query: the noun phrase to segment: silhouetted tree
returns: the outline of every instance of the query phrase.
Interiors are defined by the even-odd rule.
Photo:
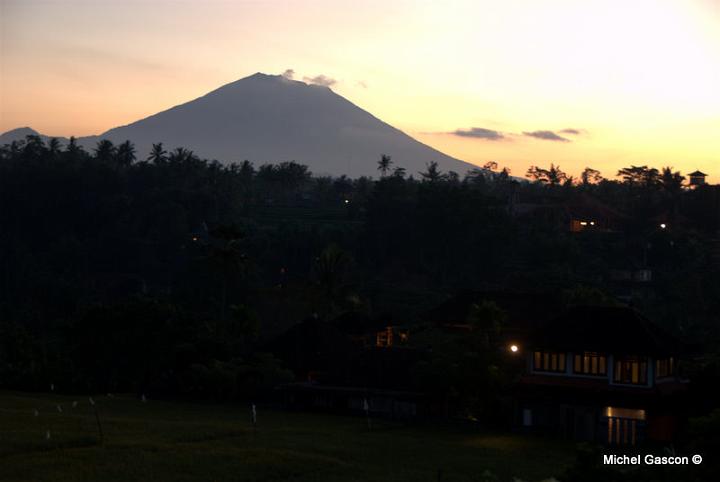
[[[94,153],[95,158],[99,161],[106,162],[110,162],[112,161],[116,151],[115,147],[111,141],[106,139],[103,139],[97,143]]]
[[[23,152],[26,157],[31,158],[37,159],[41,157],[46,150],[44,143],[41,137],[37,135],[27,135],[26,138],[25,143],[23,147]]]
[[[685,178],[679,171],[673,171],[673,168],[669,166],[662,168],[662,173],[660,177],[660,182],[664,190],[670,193],[675,193],[679,192],[682,188],[682,184]]]
[[[193,152],[193,151],[186,149],[182,147],[178,147],[171,152],[168,157],[168,161],[172,163],[183,163],[192,161],[197,159]]]
[[[134,145],[128,140],[125,141],[117,147],[115,156],[117,164],[122,167],[128,167],[135,161],[136,157],[136,153]]]
[[[81,146],[78,145],[75,137],[70,137],[68,144],[66,147],[66,151],[71,158],[76,158],[84,152]]]
[[[392,176],[396,178],[404,178],[406,174],[406,169],[402,167],[398,167],[394,168]]]
[[[391,156],[383,154],[378,162],[378,170],[382,171],[381,172],[381,175],[384,177],[389,170],[392,164]]]
[[[498,163],[494,161],[488,161],[483,165],[482,169],[489,171],[495,171],[498,167]]]
[[[325,298],[328,304],[327,313],[329,315],[333,314],[336,310],[345,280],[351,259],[348,253],[335,244],[332,244],[325,248],[322,252],[316,259],[314,270],[315,276]]]
[[[567,179],[567,175],[559,168],[561,167],[551,164],[550,169],[545,169],[535,166],[531,166],[528,170],[526,176],[538,182],[552,186],[557,186]]]
[[[48,143],[48,154],[49,154],[51,158],[56,158],[60,151],[60,143],[58,139],[56,138],[51,138],[49,142]]]
[[[603,180],[600,171],[594,169],[587,166],[581,173],[581,183],[586,186],[592,184],[596,184]]]
[[[632,166],[623,168],[618,171],[617,175],[622,177],[623,182],[630,186],[636,186],[651,187],[657,185],[659,176],[659,171],[655,168],[648,168],[646,165],[642,166],[636,166]]]
[[[152,144],[152,148],[147,160],[154,163],[158,165],[163,163],[168,160],[167,153],[163,148],[163,143]]]
[[[443,180],[444,176],[439,169],[437,161],[432,161],[426,165],[426,172],[419,172],[424,181],[431,182],[431,183]]]

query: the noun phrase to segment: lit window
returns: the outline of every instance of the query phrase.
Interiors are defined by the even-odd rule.
[[[614,380],[616,383],[629,384],[636,384],[643,385],[647,384],[647,358],[641,357],[618,357],[615,362]]]
[[[535,351],[533,359],[535,363],[533,367],[535,371],[556,372],[565,372],[566,366],[565,353],[561,352],[555,352]]]
[[[656,378],[669,377],[674,374],[674,361],[672,357],[669,358],[656,360]]]
[[[573,372],[577,374],[601,376],[607,375],[607,367],[606,356],[595,352],[585,352],[582,354],[574,354]]]
[[[380,331],[376,333],[376,347],[391,347],[393,344],[393,331],[392,327],[388,327],[384,330]]]

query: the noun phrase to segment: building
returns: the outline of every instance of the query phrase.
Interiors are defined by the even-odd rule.
[[[704,173],[698,170],[688,174],[689,180],[689,186],[694,187],[700,186],[706,184],[706,180],[707,174]]]
[[[524,338],[526,334],[535,330],[538,325],[559,314],[562,310],[562,305],[558,293],[540,292],[535,293],[525,292],[497,291],[468,291],[458,293],[425,313],[422,318],[426,322],[431,323],[447,331],[470,331],[472,328],[469,321],[473,305],[478,305],[484,302],[493,302],[505,315],[503,331],[510,338]]]
[[[669,335],[634,310],[623,307],[577,307],[569,310],[538,329],[517,352],[525,357],[526,370],[516,388],[514,425],[524,430],[555,433],[573,439],[594,441],[612,445],[635,445],[645,441],[672,442],[682,419],[682,408],[687,384],[677,376],[677,345]]]

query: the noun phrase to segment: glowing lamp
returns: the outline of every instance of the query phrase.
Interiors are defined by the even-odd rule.
[[[667,225],[665,223],[661,223],[659,227],[662,229],[666,229]]]
[[[519,349],[517,345],[513,344],[514,345],[510,345],[510,351],[514,353],[518,352]]]

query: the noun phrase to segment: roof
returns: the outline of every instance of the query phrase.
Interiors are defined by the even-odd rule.
[[[467,323],[468,316],[472,305],[484,301],[493,301],[507,316],[507,322],[508,328],[522,331],[561,312],[559,297],[553,294],[547,293],[511,292],[505,291],[463,291],[425,313],[424,317],[426,321],[435,323],[439,325],[458,325]]]
[[[678,343],[673,337],[633,309],[625,307],[579,306],[570,309],[546,323],[531,336],[531,347],[537,349],[552,349],[566,351],[593,351],[617,354],[651,356],[669,356],[678,353]]]
[[[708,175],[698,170],[697,170],[693,172],[688,174],[688,176],[706,176]]]
[[[566,208],[569,214],[574,218],[601,219],[610,222],[624,221],[628,217],[597,199],[585,194],[583,194],[574,198],[572,202],[566,204]]]
[[[386,315],[375,318],[371,317],[366,314],[358,312],[350,311],[341,314],[329,322],[333,328],[343,333],[351,335],[364,335],[385,329],[386,327],[394,325],[391,315]]]

